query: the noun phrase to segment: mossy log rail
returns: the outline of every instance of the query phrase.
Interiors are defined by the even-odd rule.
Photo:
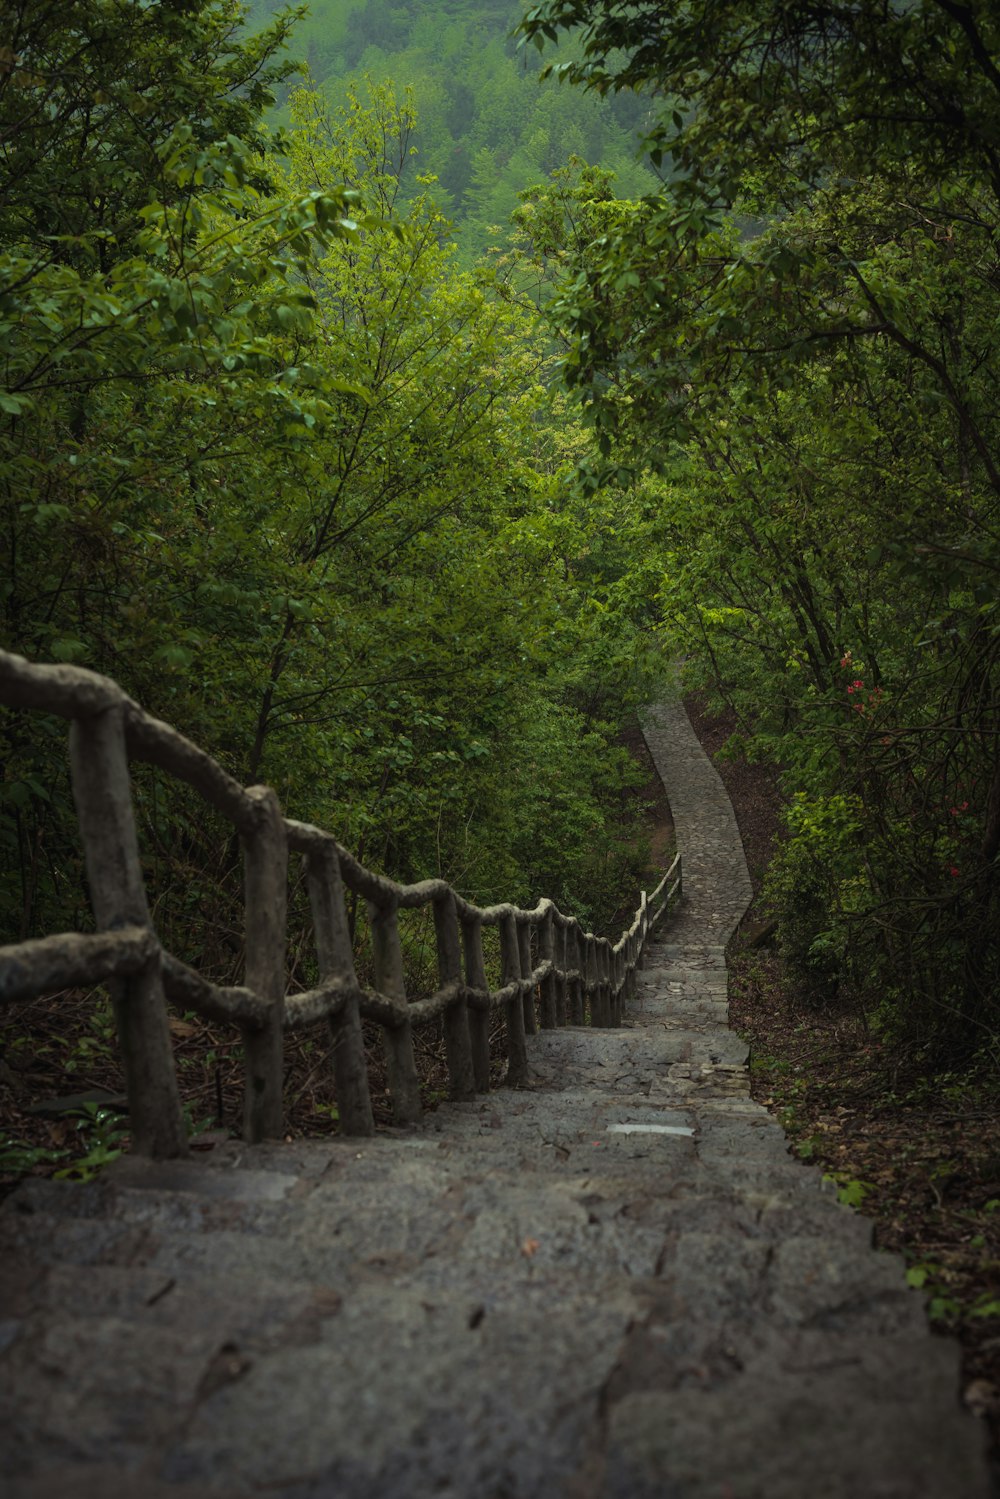
[[[595,936],[544,899],[532,911],[505,904],[478,909],[439,878],[402,886],[367,869],[327,832],[284,816],[270,787],[242,787],[213,758],[167,724],[150,716],[111,679],[73,666],[36,664],[0,651],[0,704],[68,718],[71,774],[97,932],[56,934],[0,948],[0,1002],[18,1001],[68,985],[108,982],[114,1007],[135,1151],[160,1159],[183,1155],[187,1147],[171,1044],[166,1001],[241,1030],[245,1053],[244,1138],[252,1143],[283,1134],[283,1039],[286,1028],[327,1025],[341,1126],[348,1135],[371,1135],[374,1126],[361,1026],[364,1019],[381,1026],[394,1118],[399,1125],[417,1121],[422,1109],[412,1038],[414,1028],[441,1017],[451,1096],[462,1101],[490,1089],[490,1012],[503,1011],[507,1085],[527,1082],[526,1035],[540,1027],[620,1025],[649,932],[682,893],[679,855],[649,898],[643,891],[634,918],[616,944]],[[129,760],[150,762],[189,785],[237,829],[245,856],[245,986],[217,986],[162,949],[150,917],[132,805]],[[288,858],[292,852],[304,857],[320,980],[309,992],[286,994],[286,922]],[[440,981],[435,994],[408,1002],[398,912],[432,905]],[[373,952],[374,987],[363,987],[357,979],[345,905],[345,888],[367,901]],[[487,925],[500,929],[501,987],[489,988],[481,934]]]

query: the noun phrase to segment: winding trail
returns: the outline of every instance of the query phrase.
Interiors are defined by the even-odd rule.
[[[685,908],[650,951],[634,1014],[623,1029],[546,1031],[531,1040],[531,1087],[439,1109],[419,1129],[366,1139],[247,1148],[232,1141],[189,1163],[155,1166],[127,1159],[87,1187],[26,1182],[0,1212],[5,1271],[0,1304],[0,1398],[6,1499],[157,1499],[264,1494],[289,1499],[893,1499],[986,1499],[982,1430],[957,1407],[958,1348],[928,1335],[919,1298],[906,1289],[901,1261],[870,1249],[871,1224],[835,1203],[816,1172],[792,1160],[779,1127],[748,1095],[745,1046],[728,1030],[724,946],[751,894],[732,809],[677,703],[651,710],[645,732],[670,800],[685,863]]]
[[[726,946],[752,900],[752,886],[733,808],[717,771],[700,746],[680,699],[659,704],[647,710],[643,724],[644,737],[669,800],[678,846],[682,850],[686,899],[683,911],[671,925],[669,936],[672,943],[696,942],[699,946]]]

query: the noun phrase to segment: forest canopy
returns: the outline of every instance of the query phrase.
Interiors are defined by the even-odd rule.
[[[504,245],[520,192],[577,156],[615,171],[620,197],[637,197],[657,189],[657,174],[636,157],[634,132],[645,117],[646,105],[639,96],[619,94],[606,99],[563,88],[539,87],[540,64],[534,53],[519,48],[514,32],[523,10],[519,0],[458,0],[428,4],[423,0],[312,0],[289,43],[289,54],[305,62],[311,83],[334,105],[342,103],[352,83],[365,77],[392,84],[399,96],[411,89],[419,117],[412,141],[415,154],[404,188],[410,191],[416,173],[435,175],[434,200],[453,222],[461,264],[470,265],[493,245]],[[269,0],[254,0],[250,24],[261,24],[270,11]]]
[[[645,694],[653,657],[620,582],[634,500],[610,490],[598,509],[582,505],[571,481],[578,431],[549,395],[551,344],[503,269],[462,269],[433,182],[409,174],[419,113],[409,96],[376,79],[333,100],[297,85],[286,12],[255,31],[230,0],[147,6],[139,0],[19,0],[0,74],[0,130],[6,143],[0,214],[0,344],[4,350],[0,468],[3,543],[2,644],[33,659],[74,661],[111,674],[140,702],[216,754],[241,781],[267,780],[294,814],[327,826],[371,864],[403,879],[441,873],[478,899],[553,897],[588,921],[610,920],[645,862],[632,795],[639,773],[616,737],[629,708]],[[11,936],[86,922],[61,726],[7,715],[2,722],[2,927]],[[136,795],[165,934],[184,957],[225,964],[228,912],[211,891],[239,885],[239,857],[229,838],[153,775],[137,771]],[[264,115],[284,95],[287,129]]]
[[[776,0],[396,4],[319,0],[300,14],[215,0],[148,6],[137,0],[17,0],[13,39],[0,58],[4,191],[0,204],[0,472],[6,544],[3,642],[35,658],[83,661],[115,675],[142,701],[395,875],[442,873],[477,898],[552,896],[587,919],[610,913],[641,861],[634,818],[635,769],[619,742],[621,726],[673,657],[732,707],[745,751],[782,767],[790,834],[768,877],[788,972],[809,1004],[852,994],[871,1025],[923,1054],[972,1056],[996,1043],[999,968],[1000,708],[997,683],[1000,463],[996,331],[1000,282],[1000,21],[985,0],[793,5]],[[28,932],[79,900],[58,738],[5,723],[3,922]],[[217,832],[188,823],[183,860],[171,866],[164,829],[183,812],[153,780],[140,788],[150,854],[194,916],[213,862],[235,867]]]
[[[1000,797],[997,576],[1000,569],[1000,431],[996,398],[1000,215],[1000,23],[993,5],[926,0],[910,5],[747,3],[619,4],[551,0],[526,12],[523,34],[543,51],[570,34],[576,50],[550,58],[547,71],[602,98],[638,89],[658,102],[644,144],[670,187],[635,204],[612,231],[573,246],[553,313],[568,342],[563,374],[590,408],[607,466],[659,469],[662,604],[672,640],[732,702],[757,749],[785,766],[791,837],[770,878],[790,970],[817,1003],[849,984],[863,997],[873,1024],[944,1052],[969,1054],[995,1041],[998,1024]]]

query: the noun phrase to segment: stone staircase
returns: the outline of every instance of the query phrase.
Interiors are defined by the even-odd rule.
[[[183,1164],[124,1159],[88,1186],[29,1181],[0,1210],[0,1402],[5,1499],[229,1499],[254,1493],[288,1499],[986,1499],[983,1430],[958,1408],[958,1348],[928,1334],[919,1296],[907,1289],[899,1259],[872,1251],[870,1223],[835,1202],[816,1171],[791,1158],[779,1126],[748,1097],[745,1047],[726,1027],[725,941],[744,889],[723,807],[692,890],[685,915],[648,949],[636,1003],[621,1030],[565,1029],[530,1037],[530,1086],[440,1108],[418,1126],[362,1139],[253,1146],[221,1141]],[[684,737],[668,713],[647,731],[667,783],[683,847],[695,849],[676,772]]]
[[[420,1499],[429,1495],[643,1499],[962,1499],[987,1492],[980,1430],[957,1406],[957,1348],[928,1334],[919,1297],[906,1288],[900,1260],[870,1251],[870,1224],[832,1199],[817,1173],[791,1159],[779,1126],[746,1096],[745,1048],[725,1027],[725,969],[720,949],[656,945],[629,1026],[614,1032],[566,1029],[533,1039],[531,1088],[441,1109],[418,1128],[365,1141],[258,1146],[221,1143],[189,1163],[151,1165],[127,1158],[88,1186],[27,1182],[0,1212],[4,1276],[0,1386],[8,1496],[282,1495],[284,1499]]]

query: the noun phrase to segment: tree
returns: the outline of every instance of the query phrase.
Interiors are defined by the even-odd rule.
[[[187,30],[196,118],[165,117],[154,141],[121,105],[123,177],[113,239],[104,220],[87,230],[83,195],[73,242],[7,238],[7,313],[35,342],[12,346],[2,453],[3,515],[12,561],[4,601],[5,643],[32,656],[79,660],[115,675],[135,697],[209,748],[241,779],[268,778],[294,812],[334,828],[358,853],[398,876],[449,873],[474,895],[587,894],[586,917],[637,857],[620,831],[627,766],[612,742],[614,713],[584,715],[554,665],[553,642],[600,651],[583,588],[552,582],[554,479],[532,457],[544,419],[543,345],[503,276],[457,270],[450,227],[412,170],[413,108],[381,88],[331,111],[311,92],[296,97],[294,135],[270,145],[247,112],[244,135],[215,139],[210,123],[218,81]],[[5,719],[2,836],[11,855],[0,905],[6,926],[26,930],[78,924],[79,881],[61,735]],[[227,832],[168,783],[139,771],[137,797],[147,856],[158,873],[158,922],[168,944],[211,965],[222,963],[238,900],[239,853]],[[53,197],[90,148],[89,95],[82,85],[37,174],[37,193]],[[582,740],[561,806],[591,829],[566,860],[555,853],[557,760],[574,735]],[[215,38],[205,57],[243,57],[232,10],[203,5],[184,12]],[[109,75],[141,51],[137,34],[116,38],[111,8],[106,49]],[[583,545],[569,519],[559,527],[559,547]],[[552,830],[544,846],[525,808]],[[68,73],[73,29],[61,44]]]
[[[272,152],[259,118],[289,66],[278,58],[290,23],[287,13],[253,39],[240,36],[240,7],[203,0],[153,7],[136,0],[17,0],[5,12],[10,23],[0,64],[0,133],[5,143],[0,214],[0,345],[3,349],[0,444],[0,499],[7,565],[2,596],[4,644],[33,656],[83,660],[118,673],[140,694],[185,647],[171,629],[169,596],[155,609],[157,564],[172,550],[179,522],[169,503],[179,493],[204,518],[220,451],[210,427],[239,429],[264,417],[278,429],[301,412],[301,373],[285,369],[273,333],[308,314],[308,295],[297,281],[316,244],[351,230],[345,194],[335,184],[270,206],[266,201]],[[68,811],[46,735],[37,741],[12,724],[7,744],[5,841],[14,852],[7,909],[20,907],[15,924],[29,923],[45,870],[45,828]],[[202,561],[187,551],[188,588],[210,580],[192,571]]]
[[[593,634],[578,584],[551,579],[553,479],[540,473],[536,453],[545,418],[544,351],[530,307],[512,297],[503,273],[459,270],[449,226],[435,203],[432,179],[415,198],[406,192],[417,125],[413,104],[369,80],[365,96],[351,90],[343,108],[331,111],[318,93],[304,91],[293,99],[294,132],[284,188],[293,195],[330,178],[357,186],[370,210],[353,239],[332,246],[307,274],[318,311],[314,329],[299,338],[293,357],[340,373],[365,396],[347,396],[318,420],[271,517],[286,571],[266,676],[256,678],[259,708],[248,772],[282,783],[292,764],[302,767],[287,793],[300,807],[324,787],[314,815],[334,821],[354,847],[404,877],[435,868],[473,889],[580,889],[588,845],[578,841],[579,855],[539,858],[537,822],[525,838],[525,794],[559,776],[565,735],[579,724],[556,652]],[[616,730],[594,716],[586,753],[579,753],[575,798],[596,827],[606,824],[625,764],[606,744]]]
[[[997,1031],[997,855],[1000,848],[1000,699],[997,680],[998,460],[995,243],[1000,225],[998,23],[992,7],[929,0],[907,7],[763,4],[586,6],[554,0],[526,13],[525,35],[543,44],[575,28],[579,55],[549,70],[596,91],[647,90],[652,111],[645,141],[665,188],[574,251],[551,310],[568,342],[564,374],[593,413],[608,469],[652,463],[662,474],[663,606],[675,634],[721,684],[804,799],[793,814],[795,837],[774,879],[790,950],[804,979],[828,994],[831,975],[852,979],[889,1022],[942,1049],[971,1050]]]
[[[960,172],[999,188],[997,143],[1000,126],[1000,76],[995,61],[1000,45],[996,9],[985,0],[922,0],[904,7],[887,7],[875,0],[852,4],[826,0],[807,8],[777,0],[666,0],[637,0],[625,7],[612,0],[550,0],[527,10],[520,26],[524,38],[542,48],[573,32],[580,54],[549,64],[544,72],[600,92],[650,91],[651,115],[645,137],[657,165],[666,160],[676,173],[680,195],[732,206],[754,178],[788,206],[798,202],[836,166],[851,163],[864,171],[917,158],[928,181],[941,182]]]
[[[930,0],[895,11],[874,3],[802,7],[731,0],[724,4],[610,5],[554,0],[527,12],[521,30],[541,47],[564,31],[579,31],[581,57],[549,64],[547,72],[600,92],[652,89],[655,95],[645,139],[653,163],[668,170],[671,191],[645,200],[631,225],[605,244],[606,258],[589,276],[594,291],[621,291],[630,272],[642,278],[630,303],[652,340],[679,300],[678,324],[707,296],[711,301],[697,329],[699,345],[782,369],[791,343],[870,332],[904,341],[909,336],[874,295],[865,297],[870,318],[860,326],[837,315],[838,278],[864,292],[855,243],[844,255],[829,234],[816,265],[816,247],[787,234],[771,238],[769,255],[733,256],[711,233],[722,229],[722,211],[763,209],[781,219],[822,196],[853,214],[855,230],[863,227],[853,204],[858,184],[877,177],[915,231],[945,243],[948,227],[958,216],[988,233],[1000,191],[1000,75],[991,60],[998,50],[998,24],[991,7]],[[613,318],[592,315],[586,298],[579,325],[583,347],[594,346],[594,363],[583,353],[572,371],[585,384],[608,359]],[[933,367],[934,352],[919,346],[909,351],[924,360],[959,413],[987,471],[996,468],[945,369]],[[678,403],[672,362],[642,357],[643,378],[675,413]],[[798,318],[788,282],[825,278],[826,302],[805,301]],[[775,349],[755,338],[756,319],[779,309],[785,326]],[[873,226],[885,244],[895,226]],[[736,305],[750,296],[746,317]]]
[[[575,152],[615,166],[638,192],[655,187],[655,176],[634,160],[628,112],[596,97],[538,88],[538,63],[527,53],[517,57],[510,33],[520,12],[515,0],[454,0],[447,6],[387,6],[380,0],[314,0],[292,44],[308,63],[312,81],[335,106],[346,101],[346,88],[368,72],[380,83],[391,83],[400,97],[410,87],[419,106],[419,127],[415,137],[420,173],[437,176],[436,202],[453,218],[461,263],[469,268],[503,238],[520,190]],[[494,160],[489,181],[474,178],[474,163],[488,151]]]

